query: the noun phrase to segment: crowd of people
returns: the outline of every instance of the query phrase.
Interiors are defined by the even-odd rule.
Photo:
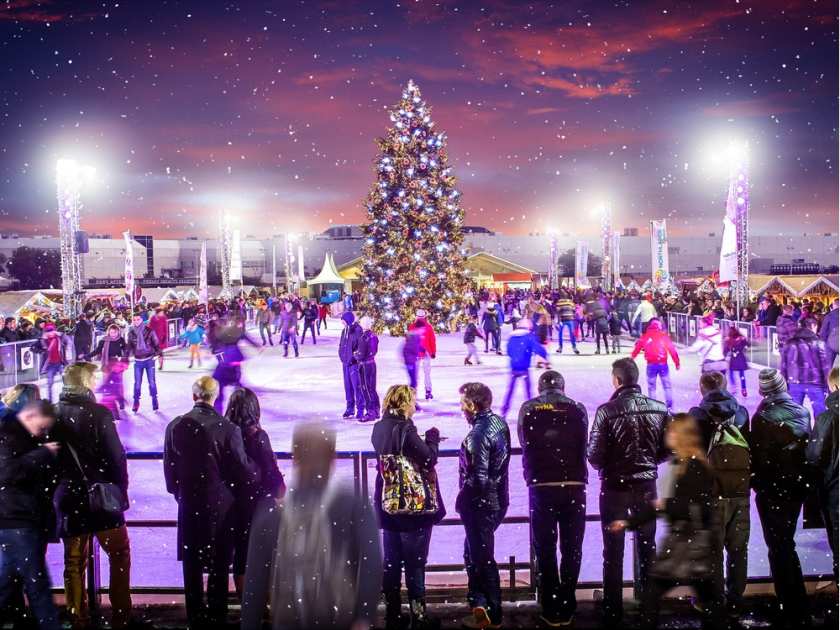
[[[758,379],[761,402],[751,414],[735,395],[745,395],[743,344],[733,326],[724,340],[715,311],[705,312],[693,350],[702,356],[698,406],[676,413],[669,380],[669,361],[679,370],[680,356],[667,334],[654,294],[632,305],[632,296],[560,291],[531,294],[478,294],[468,302],[463,337],[467,365],[480,364],[476,338],[485,338],[485,352],[502,353],[501,326],[514,327],[506,345],[511,377],[497,414],[492,390],[477,379],[460,386],[461,410],[469,429],[460,449],[458,494],[453,506],[464,526],[469,615],[464,627],[498,628],[503,622],[500,578],[494,555],[495,533],[506,516],[510,498],[511,429],[507,420],[515,384],[522,381],[526,396],[515,422],[522,453],[542,622],[551,627],[567,627],[573,620],[585,534],[588,467],[599,473],[603,558],[603,626],[616,627],[623,621],[624,532],[634,530],[643,628],[656,628],[661,597],[675,584],[693,586],[704,628],[737,627],[744,612],[752,492],[764,538],[778,605],[778,627],[802,628],[810,623],[809,605],[794,537],[803,502],[814,492],[827,533],[837,582],[838,492],[838,372],[836,367],[837,300],[822,320],[782,309],[795,325],[779,322],[780,369],[762,369]],[[192,387],[193,407],[167,425],[164,447],[165,486],[178,505],[177,551],[183,568],[186,614],[192,628],[220,627],[227,617],[230,575],[242,604],[242,629],[259,628],[268,608],[275,628],[337,627],[359,630],[373,622],[380,594],[384,595],[387,629],[436,627],[426,605],[425,568],[433,529],[447,514],[436,471],[441,432],[431,427],[421,438],[412,417],[432,397],[432,364],[437,352],[436,334],[424,311],[418,310],[401,347],[408,383],[391,386],[379,402],[376,361],[379,343],[371,318],[344,310],[338,347],[346,398],[345,417],[373,423],[371,441],[378,460],[372,504],[333,478],[336,433],[317,423],[295,428],[288,485],[261,424],[258,394],[241,385],[242,344],[263,348],[279,332],[285,355],[298,351],[298,325],[316,341],[321,325],[319,305],[288,298],[258,303],[252,315],[245,300],[203,312],[183,304],[184,330],[180,342],[190,346],[190,361],[201,359],[192,346],[208,343],[218,362],[212,374],[199,377]],[[60,332],[48,322],[41,327],[48,376],[45,400],[37,385],[17,385],[2,396],[0,435],[0,615],[33,616],[39,628],[61,628],[45,560],[47,543],[63,541],[65,610],[73,629],[90,626],[86,589],[87,551],[94,537],[108,557],[113,628],[148,626],[133,613],[130,591],[131,547],[124,514],[130,503],[125,451],[114,423],[125,403],[121,375],[134,357],[134,410],[138,409],[144,375],[154,410],[158,407],[155,372],[162,367],[171,311],[137,312],[123,331],[111,323],[97,342],[95,314],[87,312],[77,324],[89,327],[90,335],[73,335],[74,362],[65,360]],[[558,353],[566,336],[573,348],[590,333],[605,353],[620,353],[621,326],[635,338],[630,355],[615,360],[611,368],[613,394],[593,411],[566,395],[564,375],[550,367],[549,343],[556,333]],[[542,372],[533,398],[529,371],[535,356]],[[665,517],[668,534],[656,545],[656,515]],[[647,395],[640,386],[639,355],[646,359]],[[245,332],[248,319],[260,328],[262,345]],[[401,586],[404,572],[409,614],[403,617]],[[53,380],[60,377],[64,387],[53,406]],[[96,367],[91,358],[102,360],[101,382]],[[801,403],[810,399],[814,417]]]

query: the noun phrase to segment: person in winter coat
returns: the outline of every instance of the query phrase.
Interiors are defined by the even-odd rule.
[[[620,315],[617,310],[610,311],[608,322],[611,344],[611,349],[614,354],[620,354],[621,350],[622,321]]]
[[[741,392],[742,398],[747,396],[745,372],[748,368],[747,354],[746,351],[749,345],[749,341],[740,331],[737,326],[732,325],[729,329],[726,340],[724,342],[724,356],[729,360],[729,369],[728,371],[730,387],[735,387],[735,375],[738,374],[740,381]]]
[[[230,533],[236,518],[234,510],[237,497],[247,492],[255,474],[255,466],[245,453],[241,429],[215,411],[214,403],[219,394],[219,383],[211,377],[203,376],[193,384],[193,410],[175,418],[166,428],[164,448],[164,473],[167,491],[175,497],[178,506],[177,557],[182,561],[186,611],[189,624],[194,628],[223,623],[227,612],[229,570],[235,545]],[[203,576],[205,570],[209,573],[205,603]]]
[[[643,351],[647,364],[646,372],[647,376],[648,394],[651,398],[656,397],[657,383],[657,376],[662,384],[666,405],[669,410],[673,408],[673,396],[668,363],[669,354],[677,371],[680,369],[680,361],[678,353],[667,332],[662,329],[662,326],[658,318],[650,321],[646,330],[637,341],[631,354],[633,360]]]
[[[466,326],[463,337],[463,342],[467,349],[467,354],[464,360],[464,365],[472,365],[471,358],[475,357],[475,365],[481,365],[475,343],[476,337],[485,338],[477,326],[477,317],[474,315],[470,315],[469,320]]]
[[[794,401],[787,390],[787,384],[782,374],[776,369],[762,369],[759,374],[759,390],[763,398],[752,419],[748,438],[752,463],[752,485],[755,492],[755,502],[762,528],[777,598],[782,610],[782,620],[794,627],[802,627],[809,622],[808,603],[801,566],[794,539],[798,519],[807,490],[809,477],[805,455],[810,432],[810,415],[806,409]]]
[[[508,472],[511,448],[508,424],[491,410],[492,394],[489,388],[481,383],[466,383],[460,387],[462,413],[471,427],[462,444],[459,459],[459,491],[456,501],[456,509],[461,517],[466,534],[464,556],[468,579],[468,602],[474,613],[468,622],[479,628],[499,627],[502,621],[501,592],[498,568],[493,554],[495,532],[506,514],[509,503],[509,485]]]
[[[418,379],[417,371],[419,355],[421,344],[421,339],[423,327],[415,328],[414,323],[408,325],[404,342],[403,342],[401,351],[410,386],[417,392]]]
[[[664,440],[665,428],[669,420],[668,410],[663,403],[642,395],[638,382],[639,370],[633,359],[623,358],[612,363],[612,380],[615,391],[610,400],[598,408],[590,432],[587,453],[588,461],[599,474],[601,481],[600,508],[604,549],[604,623],[611,626],[620,623],[623,613],[622,594],[624,546],[624,531],[609,531],[609,525],[614,521],[624,519],[626,514],[644,509],[656,498],[656,482],[659,464],[666,460],[668,453]],[[639,565],[639,578],[643,588],[656,551],[655,540],[656,526],[653,520],[638,526],[634,539]]]
[[[795,402],[801,405],[806,396],[809,398],[815,417],[824,411],[824,401],[828,392],[827,379],[831,366],[825,344],[816,333],[818,327],[814,319],[809,318],[802,321],[800,327],[780,350],[780,371],[787,381],[788,391]]]
[[[751,468],[748,445],[745,441],[742,451],[737,451],[724,468],[715,472],[719,482],[715,506],[717,516],[716,527],[721,545],[716,545],[714,567],[717,582],[721,592],[725,589],[727,608],[732,616],[737,616],[740,610],[746,585],[750,523],[749,478]],[[700,434],[700,445],[704,453],[708,453],[713,440],[720,431],[728,431],[728,427],[735,427],[741,437],[749,437],[749,413],[726,388],[726,378],[718,372],[708,372],[701,375],[699,385],[703,398],[699,405],[691,409],[689,413],[697,423]],[[726,578],[724,583],[723,570],[723,554],[726,550]]]
[[[187,344],[189,349],[190,362],[187,369],[191,369],[195,363],[201,368],[201,354],[200,347],[204,339],[204,329],[195,318],[191,318],[188,323],[181,337]],[[269,341],[270,339],[270,327],[266,324],[269,329]],[[260,311],[261,313],[268,311]]]
[[[531,330],[531,321],[527,319],[522,319],[508,340],[507,351],[510,361],[510,373],[508,386],[501,412],[502,418],[506,418],[510,407],[516,383],[519,379],[523,380],[525,391],[525,400],[531,399],[530,371],[531,361],[534,354],[540,356],[548,367],[548,355],[546,349],[537,339]]]
[[[485,353],[489,352],[492,340],[492,348],[497,354],[501,354],[500,348],[501,344],[500,340],[501,338],[499,325],[496,310],[496,304],[490,303],[482,316],[481,326],[484,332],[485,348]]]
[[[73,332],[73,340],[76,360],[86,360],[93,347],[94,335],[93,314],[88,312],[80,316]],[[7,321],[7,329],[10,327]]]
[[[155,334],[161,351],[158,355],[158,369],[163,371],[164,361],[164,354],[162,350],[168,346],[169,342],[168,319],[166,314],[160,307],[149,320],[148,325]]]
[[[720,327],[715,323],[714,314],[708,313],[702,318],[695,342],[687,350],[700,354],[701,362],[701,372],[716,371],[725,373],[728,367],[724,356],[722,338]]]
[[[711,532],[714,526],[713,494],[715,485],[714,473],[705,458],[695,420],[688,414],[676,414],[669,423],[665,433],[665,443],[673,455],[672,466],[674,473],[667,496],[657,501],[641,505],[628,518],[616,519],[607,527],[612,534],[623,534],[626,529],[636,530],[655,519],[658,512],[664,513],[671,531],[689,530],[698,534],[688,539],[665,537],[661,550],[644,585],[640,627],[646,630],[657,629],[661,597],[679,583],[685,585],[681,579],[669,574],[668,565],[669,557],[679,552],[677,545],[701,545],[700,532]],[[704,606],[703,629],[714,630],[727,627],[720,602],[721,596],[712,572],[706,568],[698,571],[689,581]],[[708,548],[700,548],[699,553],[708,552]]]
[[[600,301],[596,301],[594,304],[591,317],[594,328],[596,343],[596,350],[595,354],[601,354],[601,342],[603,339],[604,351],[605,354],[609,354],[609,349],[608,336],[610,331],[609,322],[609,315],[608,311]]]
[[[44,332],[41,338],[41,345],[44,354],[42,371],[46,374],[47,382],[47,398],[51,403],[53,399],[53,387],[56,377],[61,374],[66,364],[64,343],[61,335],[56,329],[55,324],[49,323],[44,326]]]
[[[820,327],[819,335],[826,346],[829,364],[834,367],[838,355],[840,342],[840,299],[834,299],[831,304],[831,309],[824,317]]]
[[[303,329],[301,339],[301,346],[305,341],[307,329],[310,331],[313,344],[314,346],[316,343],[316,322],[319,317],[319,313],[317,304],[314,300],[310,300],[303,309]]]
[[[798,319],[795,315],[793,304],[785,304],[782,308],[782,313],[778,318],[776,322],[777,338],[778,348],[781,350],[797,331],[798,327],[797,323]]]
[[[355,320],[355,316],[351,311],[346,311],[340,316],[344,327],[340,336],[338,352],[342,365],[344,388],[345,392],[346,406],[343,418],[352,418],[355,414],[357,419],[364,419],[365,401],[361,387],[359,367],[355,355],[363,331]]]
[[[27,405],[32,402],[40,400],[40,390],[38,386],[34,384],[25,383],[16,385],[8,389],[0,398],[0,424],[17,420],[19,412]]]
[[[229,400],[225,414],[225,418],[240,429],[242,436],[245,453],[255,467],[254,473],[249,481],[248,487],[236,494],[234,511],[237,523],[234,529],[237,536],[234,542],[233,573],[237,594],[242,597],[247,558],[248,538],[255,510],[260,500],[266,497],[281,498],[286,489],[283,476],[278,467],[277,460],[268,435],[260,425],[261,410],[258,398],[252,390],[243,387],[234,391]]]
[[[554,627],[570,624],[576,608],[575,592],[580,570],[586,519],[586,485],[588,478],[586,457],[588,421],[585,407],[564,394],[565,381],[560,373],[550,370],[541,375],[539,382],[539,395],[523,404],[519,412],[517,427],[522,452],[522,467],[529,494],[529,509],[534,550],[536,558],[542,611],[541,618],[548,625]],[[557,563],[558,528],[559,532],[561,562],[559,574]]]
[[[806,459],[815,472],[817,490],[823,518],[833,559],[834,582],[838,582],[838,443],[840,439],[838,432],[838,367],[833,367],[828,378],[830,392],[825,401],[825,410],[817,417],[806,452]]]
[[[134,395],[133,410],[135,414],[139,409],[142,382],[144,373],[146,374],[150,395],[152,399],[152,410],[157,411],[159,407],[155,374],[155,357],[163,352],[156,334],[148,325],[144,323],[141,315],[135,314],[132,320],[132,325],[128,332],[127,343],[129,354],[134,355]]]
[[[241,630],[262,628],[267,606],[271,609],[270,627],[286,630],[308,630],[315,628],[342,630],[369,628],[374,620],[382,582],[383,565],[376,519],[370,504],[350,486],[339,483],[332,478],[335,464],[335,432],[317,423],[301,423],[295,429],[292,439],[293,475],[287,492],[282,499],[264,499],[258,507],[252,523],[241,615]]]
[[[579,354],[576,343],[575,324],[575,306],[573,301],[567,297],[557,302],[557,312],[559,320],[558,331],[558,344],[557,353],[562,353],[563,347],[563,332],[567,329],[574,354]]]
[[[364,400],[365,414],[361,421],[369,421],[378,419],[380,407],[379,398],[376,390],[377,368],[375,359],[378,349],[379,338],[372,329],[373,319],[368,316],[363,316],[359,322],[362,332],[354,354],[359,370],[359,380]]]
[[[327,319],[329,315],[329,308],[327,304],[321,303],[318,307],[318,313],[317,330],[320,336],[321,332],[322,325],[325,331],[327,328]]]
[[[91,358],[100,357],[103,375],[101,384],[97,392],[101,394],[102,398],[100,402],[110,410],[115,420],[120,418],[120,411],[125,408],[125,398],[123,378],[124,373],[128,366],[128,350],[127,345],[117,326],[110,325],[106,334],[100,341],[96,349],[92,354]]]
[[[289,344],[291,343],[296,358],[299,357],[299,351],[297,339],[298,311],[292,302],[286,302],[284,308],[280,316],[280,324],[281,340],[284,350],[284,358],[288,358]]]
[[[256,318],[263,347],[268,343],[268,345],[273,346],[272,332],[271,329],[272,314],[267,305],[268,304],[262,303],[258,309]]]
[[[64,386],[56,409],[57,415],[56,431],[64,444],[60,460],[62,478],[55,495],[60,537],[64,540],[64,582],[67,611],[75,627],[84,628],[90,625],[85,573],[91,540],[94,536],[109,558],[109,597],[112,604],[112,628],[126,628],[131,621],[130,569],[131,557],[129,537],[123,513],[91,512],[88,500],[88,487],[95,482],[115,484],[121,492],[124,510],[128,508],[128,474],[125,450],[120,440],[112,414],[106,407],[97,403],[94,394],[97,367],[93,364],[81,362],[68,366],[63,376]]]
[[[50,402],[37,400],[24,406],[16,418],[0,423],[0,608],[6,621],[13,616],[22,617],[22,597],[18,599],[12,583],[21,581],[36,624],[42,630],[60,630],[61,625],[51,592],[51,581],[46,560],[47,543],[54,533],[53,493],[59,478],[59,468],[56,458],[62,448],[52,435],[55,422],[55,412]],[[19,610],[7,610],[6,605],[13,606]]]
[[[635,326],[637,321],[640,322],[641,330],[642,335],[646,331],[649,324],[653,319],[657,318],[658,314],[654,305],[652,295],[648,293],[639,304],[634,313],[631,320],[631,324]]]
[[[435,359],[436,355],[436,336],[433,328],[427,319],[425,309],[417,309],[416,318],[414,324],[414,329],[419,333],[420,339],[420,344],[418,356],[418,364],[422,365],[423,370],[425,394],[425,399],[429,400],[433,398],[432,390],[431,369],[431,360]]]
[[[446,514],[435,473],[440,436],[437,428],[427,429],[422,440],[412,419],[416,409],[416,394],[408,385],[395,385],[390,387],[383,401],[384,412],[382,418],[374,425],[371,438],[377,456],[403,454],[415,468],[434,481],[437,509],[416,514],[406,513],[390,514],[383,509],[383,491],[384,483],[380,464],[377,468],[374,496],[374,506],[382,533],[384,556],[383,592],[386,604],[386,630],[401,629],[401,599],[400,595],[401,569],[403,564],[411,618],[411,628],[424,629],[432,626],[426,612],[425,589],[425,570],[433,525],[439,523]]]

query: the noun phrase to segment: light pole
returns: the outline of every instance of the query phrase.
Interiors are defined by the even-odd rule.
[[[611,208],[607,203],[603,203],[600,210],[601,228],[602,256],[602,268],[601,273],[604,290],[608,291],[613,289],[613,283],[612,279],[613,269],[611,259],[611,254],[613,237]]]
[[[78,249],[77,236],[79,232],[82,190],[86,184],[92,181],[95,171],[93,167],[81,165],[73,159],[58,159],[56,169],[57,194],[59,218],[60,252],[64,313],[67,318],[74,320],[80,315],[83,307],[84,290],[82,283],[82,261]]]
[[[284,233],[284,256],[285,274],[287,286],[287,291],[290,293],[294,293],[296,289],[295,282],[293,277],[294,263],[294,255],[292,251],[292,243],[294,243],[297,237],[294,233]]]
[[[231,283],[232,242],[231,223],[231,217],[229,213],[225,211],[220,215],[220,253],[222,284],[222,293],[226,299],[232,298]]]
[[[552,227],[547,230],[550,240],[549,263],[548,275],[549,287],[552,291],[559,289],[558,251],[557,232]]]

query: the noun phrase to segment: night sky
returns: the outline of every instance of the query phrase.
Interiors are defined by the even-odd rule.
[[[100,181],[87,193],[83,227],[117,236],[124,229],[160,236],[214,236],[221,208],[239,215],[244,233],[260,236],[286,231],[320,231],[333,224],[362,222],[362,201],[374,179],[375,137],[386,132],[388,113],[409,78],[417,81],[440,129],[448,133],[450,162],[459,181],[468,222],[511,234],[553,229],[591,234],[597,230],[593,209],[603,201],[612,204],[616,226],[646,228],[648,219],[668,216],[672,233],[720,233],[726,190],[726,170],[708,156],[736,138],[750,143],[753,231],[770,235],[838,230],[837,136],[838,104],[837,3],[825,1],[740,0],[688,2],[349,1],[196,1],[125,0],[121,2],[0,0],[0,232],[56,234],[54,169],[56,158],[74,156],[97,167]]]

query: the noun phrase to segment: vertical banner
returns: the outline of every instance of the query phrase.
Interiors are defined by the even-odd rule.
[[[297,283],[299,288],[305,280],[304,257],[304,250],[303,245],[298,245],[298,253],[297,257],[298,267],[298,276]]]
[[[611,249],[612,253],[613,281],[614,287],[621,283],[620,262],[620,235],[618,232],[614,232],[612,236],[612,247]]]
[[[230,278],[231,282],[238,281],[242,284],[243,276],[241,250],[241,236],[239,228],[232,231]]]
[[[737,228],[738,208],[738,201],[739,195],[736,189],[738,184],[736,180],[731,179],[726,204],[726,211],[723,221],[723,231],[719,263],[719,282],[729,282],[738,280],[738,232]]]
[[[652,285],[654,290],[662,290],[667,288],[671,283],[669,271],[668,248],[666,220],[650,220],[650,227],[651,250],[652,270]]]
[[[207,262],[207,242],[203,241],[201,249],[199,267],[199,298],[201,303],[207,304],[208,300]]]
[[[123,233],[125,244],[126,253],[125,254],[125,266],[124,273],[126,294],[129,296],[129,299],[133,304],[135,288],[134,266],[133,245],[133,241],[129,230]]]
[[[575,283],[576,287],[585,288],[589,287],[588,274],[588,257],[589,253],[588,244],[586,241],[578,241],[576,246],[575,257]]]

